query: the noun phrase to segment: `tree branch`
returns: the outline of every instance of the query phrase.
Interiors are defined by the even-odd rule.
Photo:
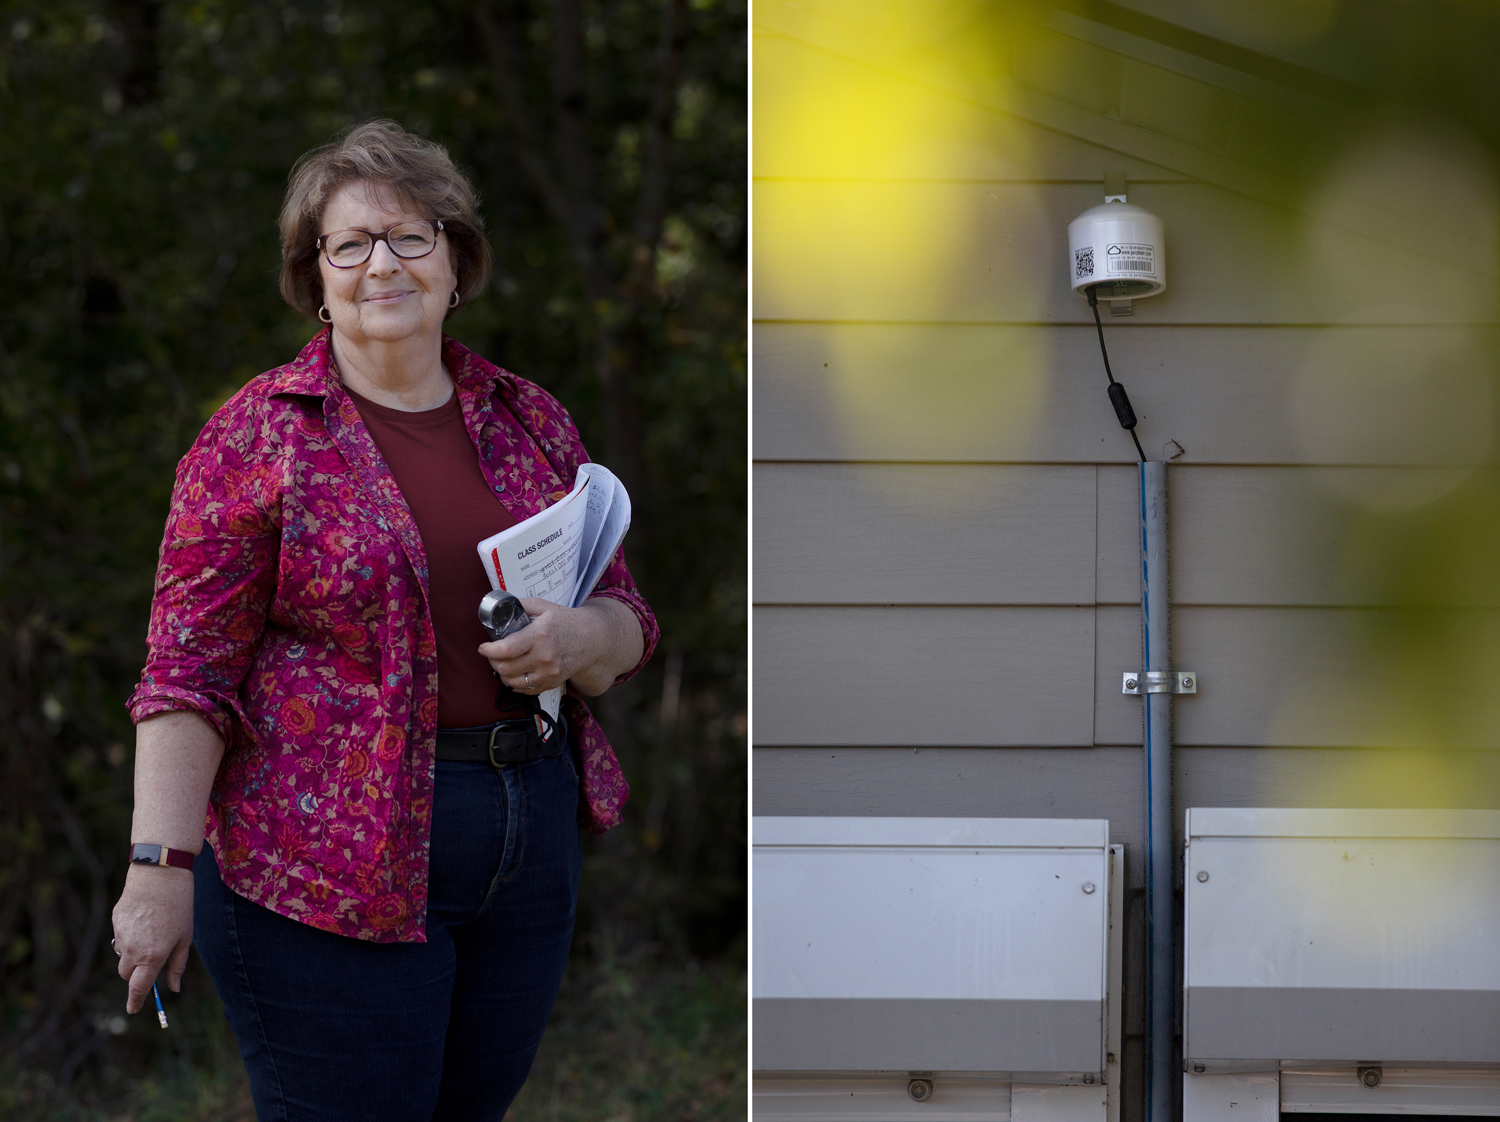
[[[652,104],[643,134],[641,184],[633,221],[633,233],[646,254],[638,256],[634,272],[647,265],[653,272],[656,247],[660,239],[668,198],[673,121],[681,62],[687,35],[687,0],[666,0],[662,12],[661,29],[657,52],[657,75]]]
[[[489,56],[502,109],[513,134],[518,158],[523,171],[549,211],[571,240],[574,235],[572,209],[538,142],[519,79],[520,65],[518,56],[484,0],[476,0],[473,6],[474,14]]]
[[[565,191],[572,204],[576,224],[575,247],[591,299],[608,299],[614,295],[614,285],[602,250],[603,230],[602,213],[589,150],[587,93],[584,78],[584,22],[581,0],[554,0],[552,85],[555,117],[554,148]]]
[[[582,14],[578,0],[563,0],[558,5],[553,29],[556,45],[552,79],[558,119],[555,127],[558,175],[545,156],[521,87],[519,54],[484,0],[475,0],[474,13],[489,54],[502,106],[516,140],[517,153],[525,174],[566,237],[581,272],[588,295],[594,300],[612,297],[614,288],[601,252],[599,210],[589,169],[585,102],[582,75]]]
[[[68,978],[56,994],[45,1018],[21,1049],[21,1055],[34,1055],[57,1031],[68,1007],[82,990],[101,941],[106,913],[105,866],[88,845],[82,825],[64,799],[58,796],[55,804],[70,846],[87,871],[90,879],[89,911],[78,946],[77,956]]]

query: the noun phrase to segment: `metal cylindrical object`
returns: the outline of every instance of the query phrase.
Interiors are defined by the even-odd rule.
[[[1175,877],[1173,843],[1172,754],[1172,693],[1150,693],[1144,697],[1144,737],[1148,826],[1147,847],[1148,978],[1147,1009],[1148,1049],[1147,1094],[1148,1122],[1170,1122],[1174,1117],[1176,1074]],[[1169,621],[1167,463],[1147,460],[1139,465],[1141,525],[1143,666],[1146,671],[1168,672],[1172,669]]]

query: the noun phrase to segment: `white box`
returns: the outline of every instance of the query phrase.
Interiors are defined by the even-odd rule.
[[[1108,822],[1096,820],[865,818],[755,818],[753,828],[753,1068],[758,1072],[983,1072],[1029,1082],[1103,1085],[1106,1072],[1110,873]]]
[[[1190,1071],[1200,1064],[1206,1072],[1334,1065],[1349,1072],[1359,1063],[1491,1064],[1500,1062],[1500,812],[1408,810],[1190,809],[1187,815],[1184,1050]]]

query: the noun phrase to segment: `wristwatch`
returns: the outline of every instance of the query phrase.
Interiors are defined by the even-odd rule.
[[[146,843],[134,843],[131,848],[130,865],[147,865],[170,866],[192,870],[194,858],[193,854],[185,850],[173,849],[161,845]]]

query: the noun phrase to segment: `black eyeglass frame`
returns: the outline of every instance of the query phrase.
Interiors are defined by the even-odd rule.
[[[362,228],[346,228],[319,235],[314,246],[333,267],[342,269],[355,268],[367,263],[377,242],[385,242],[393,254],[403,260],[416,260],[431,254],[435,250],[437,234],[444,232],[445,228],[442,221],[421,219],[398,222],[380,233]],[[359,261],[344,265],[334,262],[328,252],[327,245],[328,239],[337,234],[350,231],[362,233],[370,237],[369,249],[365,256]],[[402,254],[390,241],[388,236],[395,228],[416,223],[424,223],[435,229],[431,246],[421,254]]]

